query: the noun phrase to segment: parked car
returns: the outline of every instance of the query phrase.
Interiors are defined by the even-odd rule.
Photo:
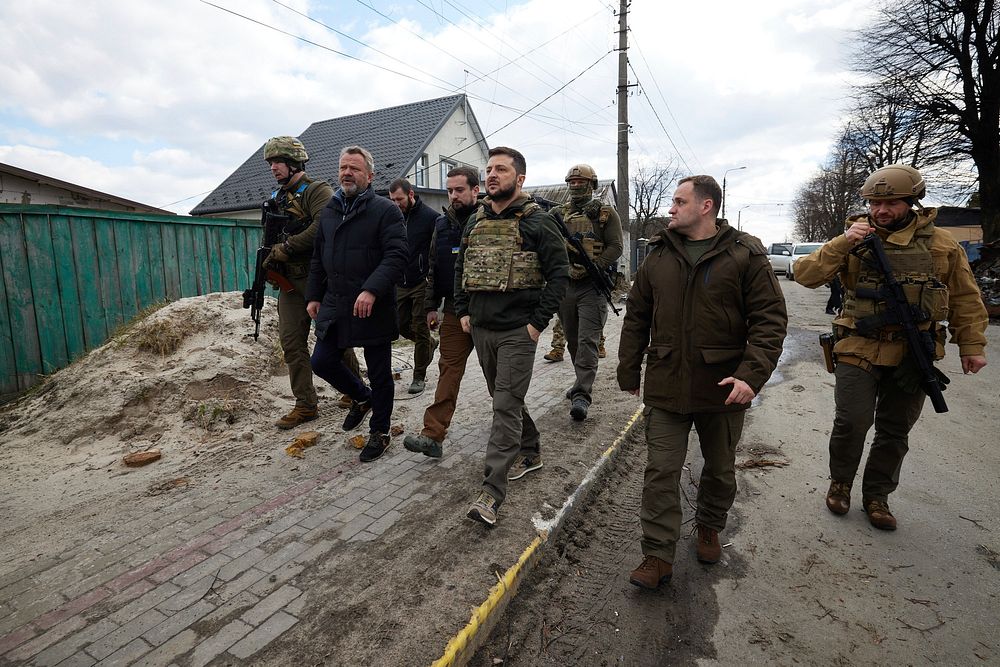
[[[794,280],[794,267],[797,260],[802,257],[810,254],[822,246],[822,243],[802,243],[793,245],[791,251],[791,256],[789,265],[785,275],[788,280]]]
[[[793,243],[774,243],[767,247],[768,258],[773,270],[777,274],[786,274],[791,260],[792,255],[791,251]]]

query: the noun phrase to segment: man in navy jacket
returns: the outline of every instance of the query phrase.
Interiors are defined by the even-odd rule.
[[[391,364],[391,344],[398,336],[395,306],[395,286],[402,278],[408,255],[403,219],[399,208],[389,200],[375,195],[370,186],[375,173],[371,153],[359,146],[347,146],[341,152],[339,166],[339,188],[321,213],[307,287],[307,311],[315,321],[317,341],[311,360],[314,373],[353,399],[352,405],[343,425],[344,431],[358,427],[366,414],[371,411],[369,440],[359,456],[362,462],[373,461],[381,456],[389,444],[389,431],[394,392]],[[351,347],[363,347],[371,390],[347,369],[342,360],[343,351]]]

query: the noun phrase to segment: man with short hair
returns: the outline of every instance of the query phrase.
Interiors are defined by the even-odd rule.
[[[559,317],[574,366],[575,381],[566,394],[571,401],[570,416],[575,421],[586,420],[592,400],[592,388],[597,374],[600,343],[608,311],[607,301],[594,283],[577,252],[567,241],[570,263],[570,282],[559,309]],[[598,181],[595,170],[588,164],[577,164],[570,168],[565,179],[570,191],[570,199],[555,211],[556,216],[561,218],[570,235],[579,237],[592,262],[600,271],[611,272],[623,252],[623,233],[620,219],[614,207],[603,204],[593,197]]]
[[[455,265],[465,224],[476,210],[479,191],[479,176],[476,168],[460,166],[450,170],[447,175],[446,185],[450,203],[445,215],[438,219],[431,239],[425,305],[427,326],[432,330],[440,329],[439,376],[433,403],[424,411],[422,432],[417,436],[409,435],[404,438],[405,449],[435,458],[442,457],[442,446],[456,408],[457,399],[469,356],[474,346],[472,336],[463,330],[455,311],[454,287],[455,283]]]
[[[645,472],[640,518],[644,560],[630,575],[630,583],[652,590],[671,578],[682,515],[679,486],[692,424],[698,433],[704,463],[698,487],[696,516],[698,561],[711,564],[722,557],[718,533],[723,530],[736,493],[735,452],[742,433],[745,411],[776,368],[788,324],[784,300],[761,241],[717,219],[722,190],[711,176],[700,175],[681,179],[673,197],[668,226],[650,241],[648,253],[629,292],[619,348],[618,382],[621,389],[638,397],[644,356],[646,368],[643,396],[648,461]]]
[[[395,308],[395,286],[401,279],[408,258],[402,215],[398,207],[385,198],[376,196],[370,185],[374,175],[374,162],[370,152],[359,146],[348,146],[341,150],[339,165],[340,186],[321,213],[307,287],[308,313],[316,322],[317,342],[311,359],[313,371],[336,388],[350,396],[353,402],[343,425],[345,431],[357,428],[368,411],[372,412],[369,424],[370,436],[359,457],[362,462],[373,461],[382,456],[388,445],[394,390],[391,366],[391,344],[398,336]],[[343,351],[350,347],[363,347],[371,390],[350,373],[342,361]]]
[[[287,218],[283,223],[283,242],[274,246],[264,263],[268,269],[284,276],[292,286],[292,291],[280,291],[278,297],[278,328],[284,359],[289,371],[290,386],[295,399],[295,407],[274,424],[281,429],[290,429],[318,418],[318,397],[314,386],[308,344],[311,320],[306,310],[305,290],[319,215],[333,194],[333,189],[324,181],[311,179],[304,170],[309,157],[301,140],[290,136],[278,136],[268,140],[264,147],[264,156],[272,175],[280,186],[270,194],[275,206]],[[344,350],[344,361],[355,376],[359,376],[358,360],[351,348]]]
[[[432,234],[439,219],[443,217],[424,203],[406,178],[399,178],[389,185],[389,197],[403,213],[409,253],[409,259],[402,281],[398,287],[396,299],[397,313],[400,335],[414,343],[414,367],[412,381],[407,393],[418,394],[424,390],[426,379],[426,370],[432,360],[437,343],[430,334],[424,310],[428,270],[428,258]]]
[[[487,448],[482,490],[467,514],[471,519],[493,526],[499,509],[505,498],[508,476],[513,480],[542,467],[539,434],[524,402],[531,378],[539,334],[546,327],[563,296],[568,280],[568,261],[564,241],[550,215],[521,190],[527,172],[523,154],[507,146],[490,149],[486,173],[487,198],[466,225],[455,267],[455,309],[464,331],[471,334],[493,403],[493,420]]]
[[[885,277],[870,267],[867,248],[860,257],[851,250],[871,233],[879,236],[897,281],[904,282],[909,308],[923,315],[916,326],[930,337],[928,350],[935,360],[945,356],[945,319],[953,342],[958,345],[963,373],[976,373],[986,365],[985,349],[988,316],[965,252],[950,233],[934,225],[938,210],[919,205],[926,192],[923,178],[915,168],[897,163],[878,169],[868,177],[860,193],[868,201],[869,213],[848,218],[845,232],[795,263],[795,281],[813,289],[839,277],[845,290],[843,309],[833,321],[835,334],[835,416],[829,444],[831,484],[826,497],[827,509],[840,516],[849,512],[852,486],[862,457],[867,434],[874,423],[875,431],[862,479],[862,506],[874,528],[895,531],[898,522],[888,507],[888,496],[897,488],[903,460],[908,450],[908,435],[919,416],[926,396],[899,322],[894,320],[883,301],[871,297],[871,291],[884,288]]]

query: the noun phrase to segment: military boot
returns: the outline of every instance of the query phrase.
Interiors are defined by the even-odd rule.
[[[864,500],[863,503],[865,511],[868,516],[870,523],[875,527],[882,530],[896,530],[897,526],[897,521],[890,511],[886,502],[878,500]]]
[[[548,362],[559,362],[563,361],[564,357],[564,349],[553,348],[547,353],[542,357]]]
[[[642,588],[653,590],[657,589],[660,585],[670,580],[672,573],[672,564],[652,555],[646,555],[640,565],[630,573],[629,582]]]
[[[702,525],[697,525],[697,532],[698,537],[697,548],[697,560],[702,563],[711,564],[717,563],[721,557],[721,547],[718,536],[718,531]]]
[[[306,407],[296,406],[287,414],[281,417],[275,424],[277,428],[285,430],[291,429],[303,423],[314,420],[318,418],[318,409],[315,407]]]
[[[826,497],[826,505],[831,512],[840,515],[846,514],[850,508],[850,498],[852,486],[852,482],[844,482],[832,481]]]

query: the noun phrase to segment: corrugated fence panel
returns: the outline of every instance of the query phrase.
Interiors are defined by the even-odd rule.
[[[83,313],[77,279],[74,248],[69,217],[60,215],[53,215],[49,217],[60,304],[63,316],[63,329],[68,359],[72,360],[83,354],[87,349],[83,325]]]
[[[42,373],[52,373],[92,348],[102,345],[117,327],[153,303],[217,291],[243,290],[249,284],[260,227],[256,221],[129,213],[54,206],[28,206],[0,204],[0,398],[10,397],[36,383]]]

